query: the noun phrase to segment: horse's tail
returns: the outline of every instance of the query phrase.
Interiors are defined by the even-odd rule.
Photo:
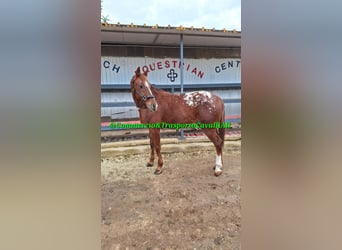
[[[219,132],[219,136],[222,141],[221,143],[221,147],[222,149],[224,145],[225,131],[225,112],[224,107],[223,105],[223,109],[220,121],[220,125],[221,125],[218,132]]]

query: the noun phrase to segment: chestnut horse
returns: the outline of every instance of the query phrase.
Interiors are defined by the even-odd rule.
[[[197,91],[178,95],[169,93],[165,91],[154,88],[147,79],[147,72],[140,73],[140,67],[138,67],[130,83],[133,99],[139,111],[140,119],[141,123],[157,123],[161,124],[162,122],[169,123],[212,123],[217,122],[222,125],[225,117],[224,104],[221,98],[207,91]],[[205,134],[213,143],[216,149],[217,154],[216,159],[216,166],[213,171],[217,177],[222,173],[222,151],[224,144],[225,129],[221,126],[219,129],[213,128],[208,128],[202,129]],[[158,166],[154,173],[158,175],[162,173],[163,161],[161,154],[160,135],[160,128],[149,128],[150,145],[151,149],[150,159],[146,166],[152,167],[154,163],[154,151],[158,156]]]

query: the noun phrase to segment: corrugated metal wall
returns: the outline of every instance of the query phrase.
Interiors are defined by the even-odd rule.
[[[163,85],[168,84],[180,85],[180,68],[181,64],[179,58],[162,58],[164,59],[147,57],[101,57],[101,84],[104,85],[113,84],[124,85],[128,85],[137,67],[140,67],[142,71],[148,72],[148,78],[151,83]],[[188,85],[195,84],[203,84],[222,83],[227,84],[227,88],[231,83],[235,84],[241,82],[241,63],[240,59],[229,58],[221,59],[212,58],[208,59],[205,58],[199,59],[184,58],[184,83]]]
[[[111,92],[109,93],[102,93],[101,96],[102,103],[101,112],[101,116],[111,117],[111,119],[121,119],[138,118],[139,116],[138,111],[133,102],[132,95],[130,92]],[[241,116],[241,90],[237,89],[229,89],[227,90],[212,90],[209,91],[221,97],[225,103],[226,116]],[[174,93],[179,93],[178,91]]]

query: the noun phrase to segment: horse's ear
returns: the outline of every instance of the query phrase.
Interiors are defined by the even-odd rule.
[[[135,72],[136,77],[138,77],[141,73],[140,72],[140,68],[139,66]]]
[[[146,77],[148,73],[148,71],[143,71],[143,73]]]

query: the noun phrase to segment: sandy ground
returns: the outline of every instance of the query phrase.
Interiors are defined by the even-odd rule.
[[[241,218],[240,209],[241,146],[237,145],[226,145],[223,152],[224,172],[220,177],[215,177],[212,169],[215,163],[215,152],[202,150],[193,152],[180,152],[163,155],[164,165],[164,172],[157,177],[153,173],[155,167],[149,168],[145,166],[149,158],[148,154],[118,156],[116,157],[102,158],[102,229],[101,233],[102,241],[102,249],[236,249],[240,249]]]

